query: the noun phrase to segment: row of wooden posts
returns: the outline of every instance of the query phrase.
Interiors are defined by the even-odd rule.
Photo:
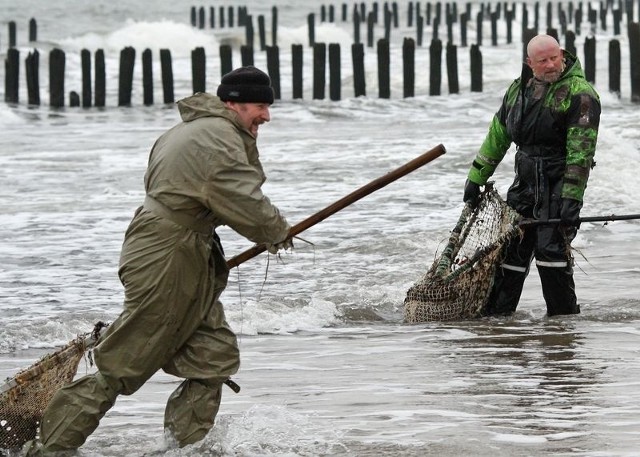
[[[467,47],[467,32],[466,25],[472,16],[472,4],[465,3],[465,11],[458,15],[458,6],[456,2],[445,3],[443,12],[441,3],[427,3],[424,7],[424,15],[420,2],[409,2],[407,13],[407,26],[412,28],[416,24],[418,47],[423,45],[424,25],[433,27],[433,39],[439,39],[439,25],[444,22],[447,33],[447,42],[454,43],[453,24],[460,22],[460,46]],[[607,31],[608,12],[612,12],[614,35],[620,35],[625,12],[629,23],[633,22],[634,12],[634,0],[619,0],[617,7],[614,0],[600,1],[600,7],[596,11],[588,1],[586,15],[592,32],[599,23],[602,31]],[[497,45],[497,21],[504,15],[507,25],[507,44],[512,42],[512,22],[516,17],[516,3],[509,7],[508,2],[494,4],[480,4],[476,18],[476,44],[482,45],[483,29],[483,21],[488,17],[491,23],[491,45]],[[573,25],[572,29],[576,35],[581,35],[584,10],[582,2],[568,2],[566,11],[562,2],[555,2],[548,1],[546,5],[546,28],[550,29],[558,25],[562,35],[566,34],[569,23]],[[244,6],[219,6],[218,8],[211,6],[209,10],[209,24],[211,28],[216,28],[216,9],[220,28],[237,26],[246,28],[246,45],[254,46],[254,30],[252,17]],[[361,23],[366,23],[367,47],[374,47],[374,28],[379,22],[379,5],[376,1],[369,7],[363,2],[353,4],[352,15],[354,30],[354,43],[361,43]],[[390,40],[391,28],[398,28],[399,22],[398,4],[385,2],[383,11],[385,28],[384,38]],[[535,2],[533,9],[533,24],[529,24],[530,12],[526,3],[521,3],[522,31],[532,28],[540,30],[540,2]],[[191,11],[191,23],[194,27],[205,28],[206,20],[206,8],[192,6]],[[335,10],[333,5],[322,5],[320,9],[320,22],[335,22]],[[278,7],[272,7],[271,28],[271,45],[277,47]],[[266,31],[265,16],[258,15],[258,26],[261,51],[266,48]],[[15,21],[8,21],[8,48],[15,47],[17,42],[17,27]],[[314,42],[316,15],[312,13],[308,14],[309,37],[309,45],[312,46]],[[37,41],[38,32],[35,17],[29,20],[29,42]],[[347,23],[348,17],[349,5],[342,3],[342,21]],[[553,18],[554,4],[557,10],[558,23],[554,23]],[[636,1],[640,11],[640,0]]]
[[[454,2],[441,3],[427,3],[423,10],[420,3],[410,1],[407,8],[407,27],[416,27],[416,41],[418,46],[422,46],[426,26],[430,26],[433,32],[432,39],[440,39],[440,27],[444,23],[448,43],[455,43],[453,31],[455,24],[459,24],[460,34],[460,45],[465,48],[468,44],[467,24],[475,19],[476,38],[475,44],[482,45],[484,32],[483,25],[488,19],[491,29],[491,44],[495,46],[498,42],[498,23],[504,16],[507,30],[506,43],[512,43],[513,22],[516,18],[516,5],[504,2],[481,4],[474,18],[472,14],[472,3],[465,3],[464,11],[458,14],[458,4]],[[617,6],[613,0],[601,1],[598,9],[594,8],[590,2],[584,7],[582,2],[564,4],[560,2],[546,2],[546,29],[559,28],[562,35],[566,35],[570,24],[575,35],[581,35],[585,28],[590,32],[595,32],[599,25],[602,32],[607,30],[609,12],[612,16],[614,36],[622,34],[625,12],[627,17],[627,23],[633,22],[633,0],[625,0],[623,5],[620,0]],[[385,2],[381,14],[378,2],[374,2],[368,9],[366,3],[356,3],[352,5],[353,43],[360,43],[362,23],[366,23],[366,42],[368,47],[375,47],[374,29],[380,23],[379,16],[383,17],[385,39],[390,40],[392,30],[399,27],[398,2]],[[235,26],[233,6],[209,7],[209,26],[216,29],[216,10],[219,21],[218,28],[231,27]],[[534,2],[532,14],[527,3],[520,3],[522,32],[529,29],[540,30],[540,2]],[[254,29],[252,16],[248,13],[246,7],[238,7],[238,25],[246,29],[246,44],[253,46]],[[194,27],[206,28],[206,8],[192,6],[191,11],[191,22]],[[266,21],[264,15],[258,15],[258,31],[261,51],[266,48]],[[277,46],[278,8],[273,6],[271,21],[271,46]],[[335,7],[322,5],[320,13],[320,22],[335,22]],[[316,13],[310,13],[307,17],[309,45],[313,46],[315,38]],[[349,5],[342,3],[342,22],[348,22]],[[555,8],[557,12],[557,23],[553,21]],[[585,16],[589,26],[582,27]]]
[[[312,99],[325,99],[327,60],[328,53],[329,96],[330,100],[340,100],[342,88],[341,75],[342,61],[340,44],[314,43],[312,71],[313,80]],[[92,81],[91,53],[87,50],[81,50],[82,86],[80,93],[73,91],[69,93],[69,106],[102,107],[106,105],[106,72],[104,51],[95,51]],[[56,108],[65,106],[65,52],[54,48],[49,54],[49,106]],[[136,49],[130,47],[121,50],[118,83],[118,106],[131,106]],[[391,98],[390,81],[391,70],[389,40],[381,39],[377,41],[378,98]],[[415,40],[406,37],[402,45],[403,98],[415,97]],[[19,51],[13,47],[7,52],[5,83],[5,102],[15,104],[19,103]],[[434,38],[429,49],[429,95],[440,95],[443,77],[442,59],[443,43]],[[25,60],[28,101],[29,105],[40,105],[39,52],[34,49]],[[354,96],[366,96],[364,46],[361,42],[351,45]],[[171,50],[163,49],[160,54],[163,101],[166,104],[175,102]],[[303,99],[303,68],[304,46],[297,44],[291,46],[292,58],[292,94],[294,99]],[[609,43],[609,90],[620,95],[621,67],[620,41],[613,38]],[[191,59],[193,92],[206,91],[206,59],[204,47],[192,50]],[[449,94],[459,93],[457,46],[447,42],[444,50]],[[154,104],[152,61],[152,52],[148,49],[142,53],[142,73],[143,105]],[[276,99],[281,99],[280,54],[278,46],[267,46],[266,51],[267,70],[271,78]],[[477,44],[470,47],[470,64],[471,92],[483,91],[483,65],[482,54]],[[596,38],[586,38],[584,45],[584,66],[587,79],[595,83],[596,65]],[[631,101],[640,102],[640,62],[631,58]],[[629,39],[632,56],[640,55],[640,23],[629,25]],[[232,48],[228,45],[220,45],[221,76],[232,70]],[[242,65],[254,65],[253,47],[241,46]],[[568,39],[566,48],[576,53],[575,44]],[[527,31],[530,37],[537,34],[532,28]],[[568,32],[567,38],[576,37]]]

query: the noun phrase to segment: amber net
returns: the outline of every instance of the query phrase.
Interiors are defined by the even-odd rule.
[[[26,442],[35,438],[45,408],[57,390],[73,380],[79,363],[88,348],[94,345],[103,324],[97,323],[94,332],[79,336],[54,353],[45,356],[28,368],[21,371],[12,378],[7,379],[0,387],[0,449],[12,450],[21,448]]]
[[[404,303],[404,320],[408,323],[465,319],[480,316],[487,302],[493,281],[495,270],[499,263],[504,247],[511,238],[522,235],[518,223],[520,217],[517,212],[510,208],[491,185],[486,185],[478,206],[473,210],[466,204],[445,248],[426,274],[408,290]]]

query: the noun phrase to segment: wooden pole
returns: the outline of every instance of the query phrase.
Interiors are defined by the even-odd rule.
[[[10,103],[19,103],[19,68],[20,64],[19,59],[19,50],[15,48],[10,48],[7,52],[7,56],[5,62],[5,102]]]
[[[277,101],[281,99],[280,69],[279,48],[276,46],[266,46],[267,70],[271,80],[271,84],[274,92],[274,97]]]
[[[233,70],[232,59],[232,50],[231,46],[227,44],[224,44],[219,46],[219,52],[221,64],[221,77]]]
[[[242,66],[245,66],[254,65],[254,57],[253,50],[252,46],[242,45],[240,49],[241,53],[241,60]]]
[[[451,43],[447,43],[446,52],[447,71],[449,91],[450,94],[455,94],[459,93],[459,81],[457,59],[457,47]]]
[[[430,82],[429,95],[436,96],[441,94],[442,68],[442,42],[438,38],[431,41],[430,52]]]
[[[313,99],[325,99],[325,90],[326,80],[325,76],[326,66],[326,43],[315,43],[313,46]]]
[[[349,194],[292,227],[289,232],[288,239],[299,234],[355,202],[397,180],[446,153],[445,147],[441,144],[423,154],[400,167],[372,181],[364,186]],[[235,267],[251,259],[266,250],[266,246],[263,244],[255,246],[232,258],[227,261],[227,266],[231,268]]]
[[[386,99],[390,99],[390,56],[389,41],[381,38],[377,43],[378,69],[379,93],[379,98]]]
[[[292,93],[293,99],[303,99],[303,45],[299,44],[292,44]]]
[[[88,108],[92,106],[92,86],[91,63],[91,55],[90,51],[86,49],[82,49],[81,52],[82,81],[82,107]]]
[[[105,59],[104,52],[102,49],[98,49],[95,53],[94,60],[95,78],[94,101],[94,105],[97,107],[104,107],[106,99],[106,82]]]
[[[64,51],[57,48],[55,48],[50,51],[49,60],[49,77],[50,99],[50,107],[59,108],[64,106],[65,95],[64,84],[64,78],[66,58]]]
[[[609,42],[609,91],[615,93],[620,97],[621,91],[621,59],[620,40],[614,39]]]
[[[415,97],[415,42],[413,39],[405,37],[403,41],[402,56],[403,54],[403,98]]]
[[[364,61],[364,47],[363,43],[354,43],[352,46],[352,60],[353,70],[354,92],[354,97],[362,96],[366,96],[366,83]]]
[[[206,56],[204,47],[197,47],[191,51],[192,75],[192,87],[193,93],[205,92],[206,88]]]
[[[335,101],[339,101],[341,98],[341,58],[340,45],[337,43],[330,43],[328,47],[329,57],[329,86],[330,100]]]
[[[26,60],[26,78],[28,94],[28,105],[40,105],[39,76],[39,53],[37,49],[34,49],[33,53],[29,53]]]
[[[126,47],[121,50],[120,57],[119,82],[119,87],[118,106],[131,106],[131,101],[133,78],[135,59],[135,49],[132,47]]]
[[[153,80],[152,57],[152,51],[148,48],[143,51],[142,56],[143,84],[143,105],[148,106],[153,105],[154,100],[153,89]]]
[[[171,54],[170,50],[166,49],[160,49],[161,70],[163,90],[163,100],[165,104],[174,103],[175,100],[174,95],[174,85]]]

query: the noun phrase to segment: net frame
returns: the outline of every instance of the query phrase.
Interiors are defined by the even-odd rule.
[[[481,194],[479,202],[475,208],[465,205],[445,247],[426,273],[408,291],[404,303],[404,323],[411,323],[453,320],[480,317],[487,304],[493,283],[495,271],[501,261],[505,246],[513,239],[523,235],[519,223],[521,216],[506,204],[492,184],[488,183]]]
[[[65,385],[72,381],[76,374],[79,363],[87,351],[95,345],[105,324],[98,322],[92,332],[80,335],[55,352],[46,355],[29,367],[19,372],[12,378],[8,378],[0,387],[0,449],[14,450],[20,448],[28,441],[36,438],[44,410],[56,392]]]

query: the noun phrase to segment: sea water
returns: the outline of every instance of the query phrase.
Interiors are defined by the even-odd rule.
[[[84,456],[199,455],[278,456],[569,455],[609,456],[636,455],[640,439],[640,268],[640,227],[637,222],[584,223],[574,243],[576,286],[582,314],[547,318],[535,267],[529,277],[517,312],[512,317],[410,325],[402,324],[402,303],[407,290],[428,269],[459,217],[466,173],[508,84],[519,74],[521,65],[519,34],[507,45],[503,29],[499,46],[483,45],[484,92],[470,93],[468,48],[459,48],[460,94],[429,96],[428,47],[417,50],[416,97],[402,98],[402,37],[416,33],[405,25],[392,32],[391,100],[378,99],[375,51],[366,49],[367,97],[354,98],[350,65],[351,24],[318,24],[316,40],[342,44],[343,101],[311,100],[311,52],[305,49],[305,91],[303,100],[291,100],[290,44],[307,42],[306,15],[321,8],[318,2],[282,1],[268,5],[254,0],[245,3],[254,14],[270,14],[271,6],[279,6],[283,99],[272,106],[272,122],[261,127],[258,143],[268,180],[263,189],[293,225],[437,145],[444,144],[447,154],[351,205],[301,234],[293,250],[278,257],[262,254],[231,271],[230,283],[222,298],[229,321],[239,337],[243,365],[234,379],[243,387],[239,395],[226,388],[215,428],[198,444],[178,450],[166,447],[162,427],[165,401],[180,380],[159,372],[135,395],[120,398],[78,454]],[[218,44],[244,38],[244,30],[195,30],[189,22],[191,4],[163,1],[118,2],[76,1],[42,2],[0,2],[4,21],[16,20],[21,60],[35,47],[41,51],[42,81],[46,88],[47,53],[56,46],[67,51],[66,91],[81,89],[79,50],[104,49],[107,63],[107,108],[50,110],[43,88],[43,107],[28,107],[22,73],[20,105],[0,105],[0,377],[4,379],[101,321],[112,321],[120,312],[123,293],[116,273],[125,228],[144,197],[143,178],[148,152],[157,136],[180,120],[175,106],[142,106],[140,68],[136,66],[132,108],[116,108],[118,52],[126,45],[141,50],[172,49],[177,99],[190,94],[190,50],[201,45],[207,50],[207,86],[212,92],[219,81]],[[639,213],[637,172],[640,138],[638,105],[631,103],[627,36],[613,37],[611,25],[606,32],[596,31],[598,54],[596,84],[603,106],[596,161],[585,197],[583,216]],[[623,51],[622,97],[608,92],[607,42],[619,38]],[[219,230],[228,258],[252,246],[226,227]],[[513,150],[493,175],[503,195],[513,178]],[[33,16],[39,21],[39,42],[26,42],[26,23]],[[256,65],[266,69],[264,53],[255,52]],[[1,53],[6,56],[7,34],[0,32]],[[94,369],[86,362],[80,363],[79,376]],[[234,65],[239,65],[239,50],[234,47]],[[580,58],[584,37],[577,39]]]

